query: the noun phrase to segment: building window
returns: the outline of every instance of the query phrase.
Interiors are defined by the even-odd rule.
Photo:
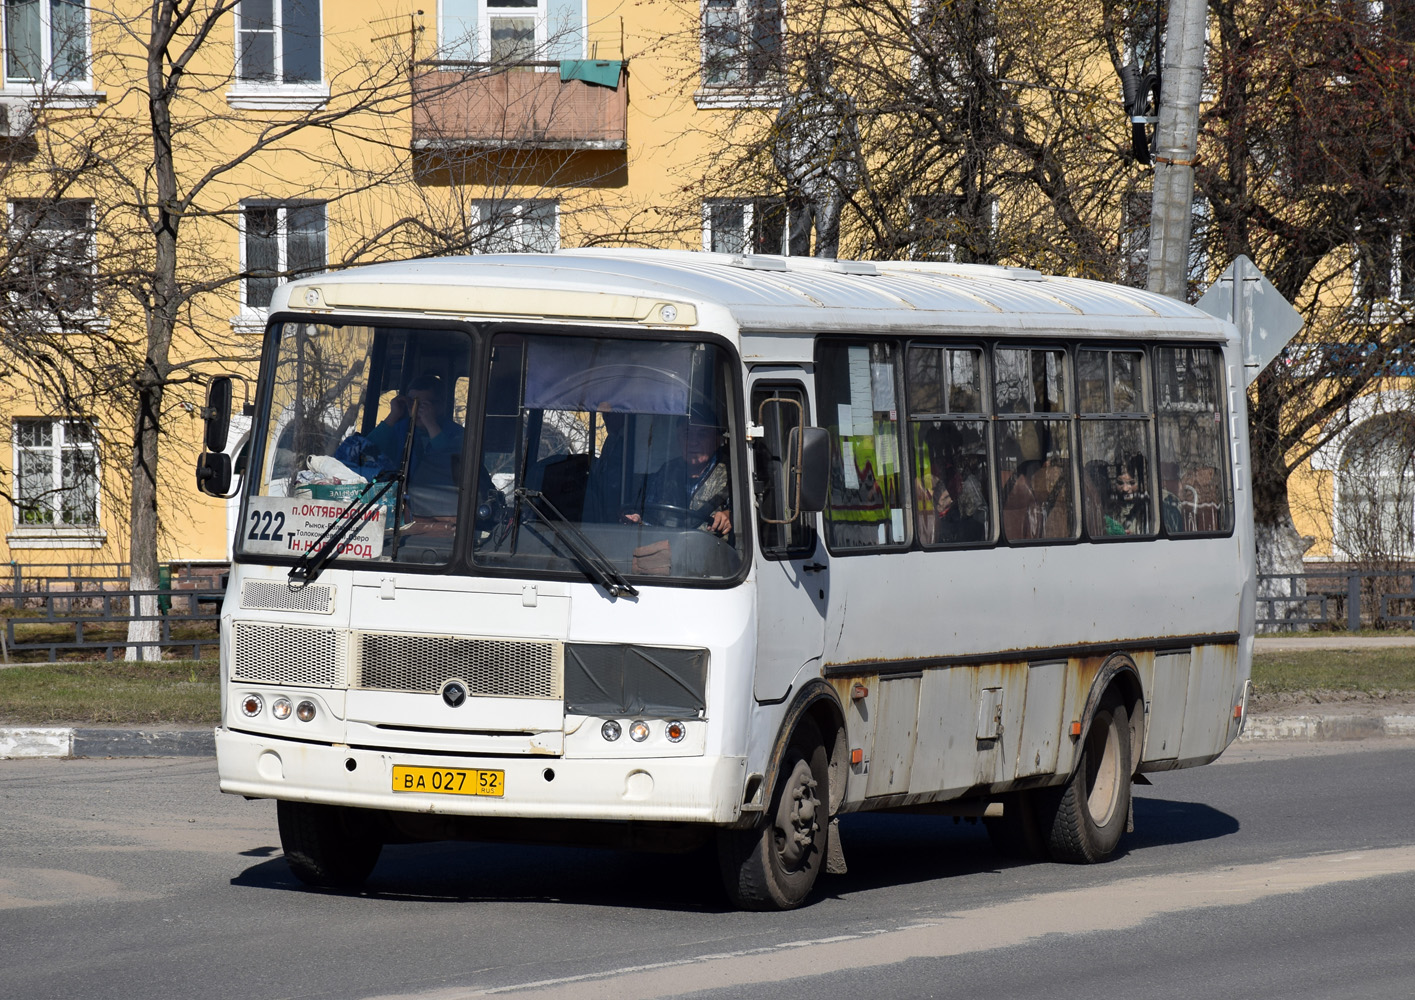
[[[71,83],[87,79],[89,56],[88,6],[81,0],[4,0],[5,79],[7,84]]]
[[[95,310],[96,258],[92,202],[76,200],[24,200],[12,201],[9,240],[11,247],[11,296],[29,308],[51,314],[91,313]]]
[[[1388,561],[1405,562],[1415,553],[1415,421],[1405,413],[1379,415],[1354,429],[1343,449],[1337,474],[1335,532],[1339,548],[1348,558],[1371,563]]]
[[[472,203],[469,220],[474,248],[483,252],[551,252],[559,248],[558,207],[556,200],[546,199],[518,201],[479,200]]]
[[[237,79],[243,83],[273,85],[302,85],[319,83],[322,79],[321,24],[320,0],[240,0],[237,12]]]
[[[442,0],[439,19],[440,57],[445,60],[504,64],[582,58],[584,54],[585,23],[581,0]]]
[[[325,207],[324,203],[247,203],[242,205],[244,286],[242,302],[247,309],[263,309],[268,307],[275,288],[286,280],[323,270],[326,264],[326,230]]]
[[[990,196],[985,198],[978,214],[971,214],[963,197],[955,195],[925,195],[910,197],[913,259],[957,263],[994,263],[997,256],[996,246],[1000,217],[998,200]]]
[[[71,419],[17,419],[14,423],[14,452],[16,457],[15,522],[17,528],[38,527],[95,527],[98,523],[99,479],[95,429],[90,421]]]
[[[1388,220],[1384,220],[1371,224],[1363,225],[1358,232],[1353,251],[1355,272],[1354,279],[1356,305],[1364,307],[1391,302],[1404,303],[1415,301],[1415,234],[1410,228]]]
[[[992,3],[987,0],[964,2],[957,0],[924,0],[915,4],[914,16],[918,29],[918,51],[912,59],[914,78],[931,81],[941,95],[957,100],[991,85],[992,79],[996,74],[996,16]]]
[[[790,213],[787,201],[777,198],[735,199],[705,201],[703,207],[703,250],[734,254],[793,254],[790,242]],[[798,245],[796,255],[808,254],[809,231],[806,231],[807,248],[803,251]]]
[[[702,11],[702,80],[705,87],[751,89],[780,79],[783,73],[783,27],[780,0],[704,0]]]

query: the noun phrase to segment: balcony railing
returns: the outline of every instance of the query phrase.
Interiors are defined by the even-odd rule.
[[[561,62],[529,62],[510,66],[460,61],[424,62],[414,81],[412,140],[415,149],[497,148],[584,150],[621,150],[627,147],[627,75],[621,63],[615,88],[575,78],[562,80]]]

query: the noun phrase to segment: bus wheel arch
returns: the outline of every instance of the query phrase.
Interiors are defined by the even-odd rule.
[[[754,910],[783,910],[797,907],[806,900],[827,863],[831,818],[843,797],[846,753],[842,712],[826,684],[805,687],[786,712],[768,767],[768,786],[762,791],[766,808],[751,827],[724,829],[718,833],[718,859],[724,886],[731,901],[740,908]]]
[[[1066,782],[1038,792],[1035,804],[1041,834],[1053,859],[1069,863],[1098,863],[1113,854],[1130,822],[1131,786],[1143,737],[1143,695],[1138,673],[1130,656],[1118,653],[1109,657],[1096,678],[1084,712],[1071,773]]]
[[[1110,697],[1118,698],[1126,709],[1131,748],[1130,759],[1132,776],[1139,766],[1144,748],[1146,713],[1143,686],[1138,669],[1132,657],[1123,652],[1116,652],[1107,657],[1093,682],[1081,717],[1082,733],[1088,732],[1095,714],[1104,700]],[[1080,744],[1075,748],[1079,757]]]

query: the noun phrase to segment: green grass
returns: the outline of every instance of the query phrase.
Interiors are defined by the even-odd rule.
[[[1366,694],[1415,694],[1415,648],[1378,648],[1362,650],[1314,650],[1287,652],[1266,652],[1255,654],[1252,674],[1256,694],[1286,694],[1302,692],[1339,691]]]
[[[216,661],[172,661],[156,662],[95,661],[13,665],[0,669],[0,724],[40,726],[62,724],[118,725],[129,724],[174,724],[207,725],[219,721],[219,667]]]
[[[152,663],[90,661],[17,665],[0,668],[0,725],[45,725],[68,724],[109,725],[139,724],[213,725],[219,718],[218,664],[214,661],[167,661]],[[1374,695],[1415,695],[1415,649],[1384,648],[1358,651],[1325,650],[1261,653],[1254,658],[1253,677],[1258,695],[1340,691]]]

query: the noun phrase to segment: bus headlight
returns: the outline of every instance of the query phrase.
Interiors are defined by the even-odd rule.
[[[648,725],[645,721],[637,720],[630,724],[629,732],[630,738],[636,742],[643,742],[648,738],[650,730]]]
[[[278,720],[283,720],[288,719],[292,711],[292,703],[286,697],[281,697],[272,703],[271,707],[272,715]]]
[[[611,742],[618,740],[622,733],[621,725],[615,720],[606,720],[601,727],[601,734],[604,739]]]
[[[307,723],[313,720],[316,714],[316,706],[312,701],[304,700],[299,703],[295,711],[297,717],[299,721]]]
[[[263,708],[263,700],[259,694],[250,693],[244,696],[241,702],[241,709],[244,715],[248,717],[254,717],[260,714]]]

